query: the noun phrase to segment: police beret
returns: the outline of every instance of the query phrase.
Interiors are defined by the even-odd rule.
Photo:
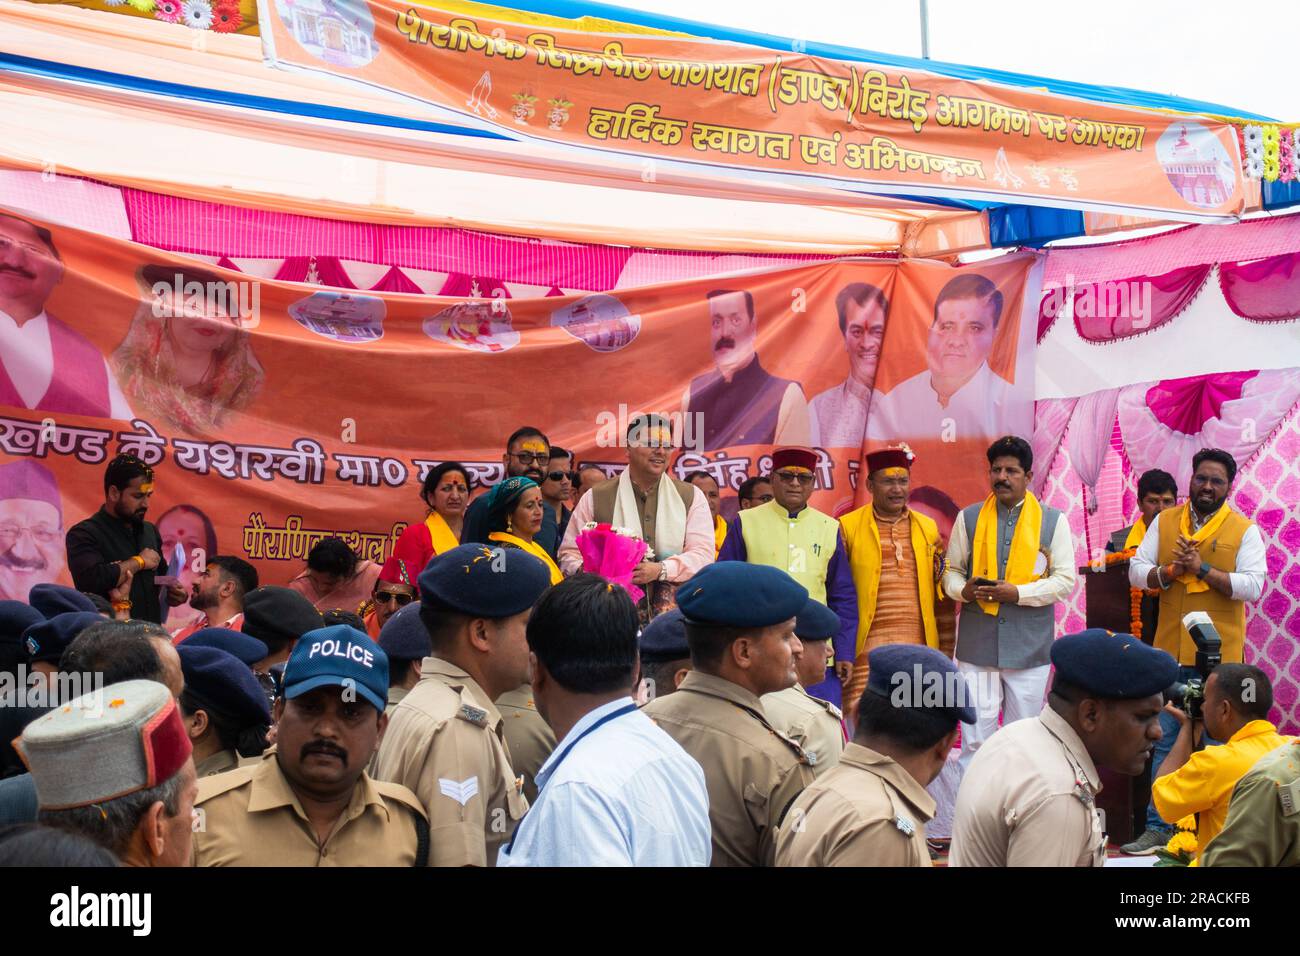
[[[805,607],[809,596],[807,590],[784,571],[773,567],[734,561],[721,561],[706,566],[678,588],[676,598],[678,606],[689,622],[737,627],[766,627],[794,618]]]
[[[272,723],[266,696],[247,664],[226,651],[214,646],[193,645],[187,640],[177,647],[181,662],[186,695],[193,697],[203,708],[228,717],[241,726]]]
[[[810,598],[798,613],[795,628],[796,636],[804,640],[820,640],[833,638],[840,632],[840,617],[824,604]]]
[[[689,658],[690,651],[685,632],[683,613],[679,608],[672,608],[660,614],[650,621],[642,631],[639,640],[639,650],[642,661],[649,663],[661,663]]]
[[[220,627],[208,627],[196,631],[178,644],[178,648],[214,648],[222,650],[240,660],[248,668],[269,656],[269,649],[263,641],[251,636],[232,629]]]
[[[319,687],[340,686],[353,688],[381,712],[386,709],[389,680],[388,659],[383,650],[364,633],[346,625],[335,625],[314,630],[302,635],[286,662],[282,680],[282,692],[285,698],[292,699]]]
[[[29,626],[45,621],[44,615],[27,603],[13,600],[0,600],[0,642],[9,643],[19,643],[23,633]]]
[[[47,661],[57,663],[63,652],[83,630],[105,620],[100,614],[79,611],[57,614],[49,619],[29,626],[23,633],[23,642],[26,648],[29,662]]]
[[[970,724],[975,722],[976,714],[973,695],[963,677],[949,658],[935,649],[922,645],[886,644],[874,648],[868,655],[869,674],[866,691],[885,698],[901,708],[942,713],[955,720]]]
[[[261,640],[269,646],[278,648],[297,640],[305,633],[322,627],[323,621],[320,614],[304,596],[288,588],[268,585],[257,588],[245,594],[243,633]]]
[[[1076,685],[1105,699],[1139,699],[1158,694],[1177,680],[1178,663],[1169,653],[1146,645],[1133,635],[1093,628],[1063,637],[1052,644],[1050,656],[1058,679]]]
[[[29,604],[48,619],[62,613],[73,612],[96,612],[96,607],[89,597],[70,587],[49,583],[42,583],[32,587],[29,593]]]
[[[422,659],[432,653],[431,639],[419,615],[420,605],[413,603],[401,608],[389,617],[381,629],[377,642],[390,659],[411,660]]]
[[[448,610],[473,617],[490,618],[510,617],[532,607],[550,585],[550,573],[541,561],[522,550],[514,548],[493,548],[480,544],[465,544],[435,556],[419,576],[419,590],[422,603],[434,609]]]
[[[75,699],[46,713],[26,727],[17,746],[33,777],[41,809],[50,810],[85,806],[155,787],[172,778],[189,760],[192,748],[176,702],[166,686],[150,680],[133,680],[113,684]]]

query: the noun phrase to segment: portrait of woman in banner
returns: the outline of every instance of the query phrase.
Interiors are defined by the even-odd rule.
[[[233,411],[243,410],[256,399],[266,375],[253,352],[248,327],[256,318],[256,295],[249,303],[248,283],[224,280],[212,273],[190,267],[146,265],[137,274],[143,297],[126,336],[112,356],[111,365],[122,388],[139,416],[161,421],[190,435],[212,435]]]
[[[423,570],[431,557],[459,546],[466,509],[468,505],[470,483],[466,467],[457,462],[447,461],[429,470],[423,481],[420,496],[427,509],[426,520],[408,526],[402,533],[393,550],[393,555]]]

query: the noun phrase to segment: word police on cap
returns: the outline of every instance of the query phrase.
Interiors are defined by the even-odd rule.
[[[373,653],[369,650],[350,641],[344,644],[334,639],[314,642],[309,648],[308,659],[318,656],[323,657],[337,657],[349,659],[369,667],[373,666]]]

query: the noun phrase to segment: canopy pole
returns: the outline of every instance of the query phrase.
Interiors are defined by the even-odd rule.
[[[921,42],[921,53],[922,59],[930,60],[929,47],[928,10],[928,0],[919,0],[920,16]]]

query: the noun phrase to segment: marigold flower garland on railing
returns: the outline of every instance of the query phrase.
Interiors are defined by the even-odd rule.
[[[1144,596],[1154,596],[1159,594],[1158,589],[1130,588],[1130,633],[1137,638],[1142,639],[1141,601]],[[1128,562],[1136,553],[1136,547],[1106,555],[1105,564],[1106,568],[1116,564]]]

